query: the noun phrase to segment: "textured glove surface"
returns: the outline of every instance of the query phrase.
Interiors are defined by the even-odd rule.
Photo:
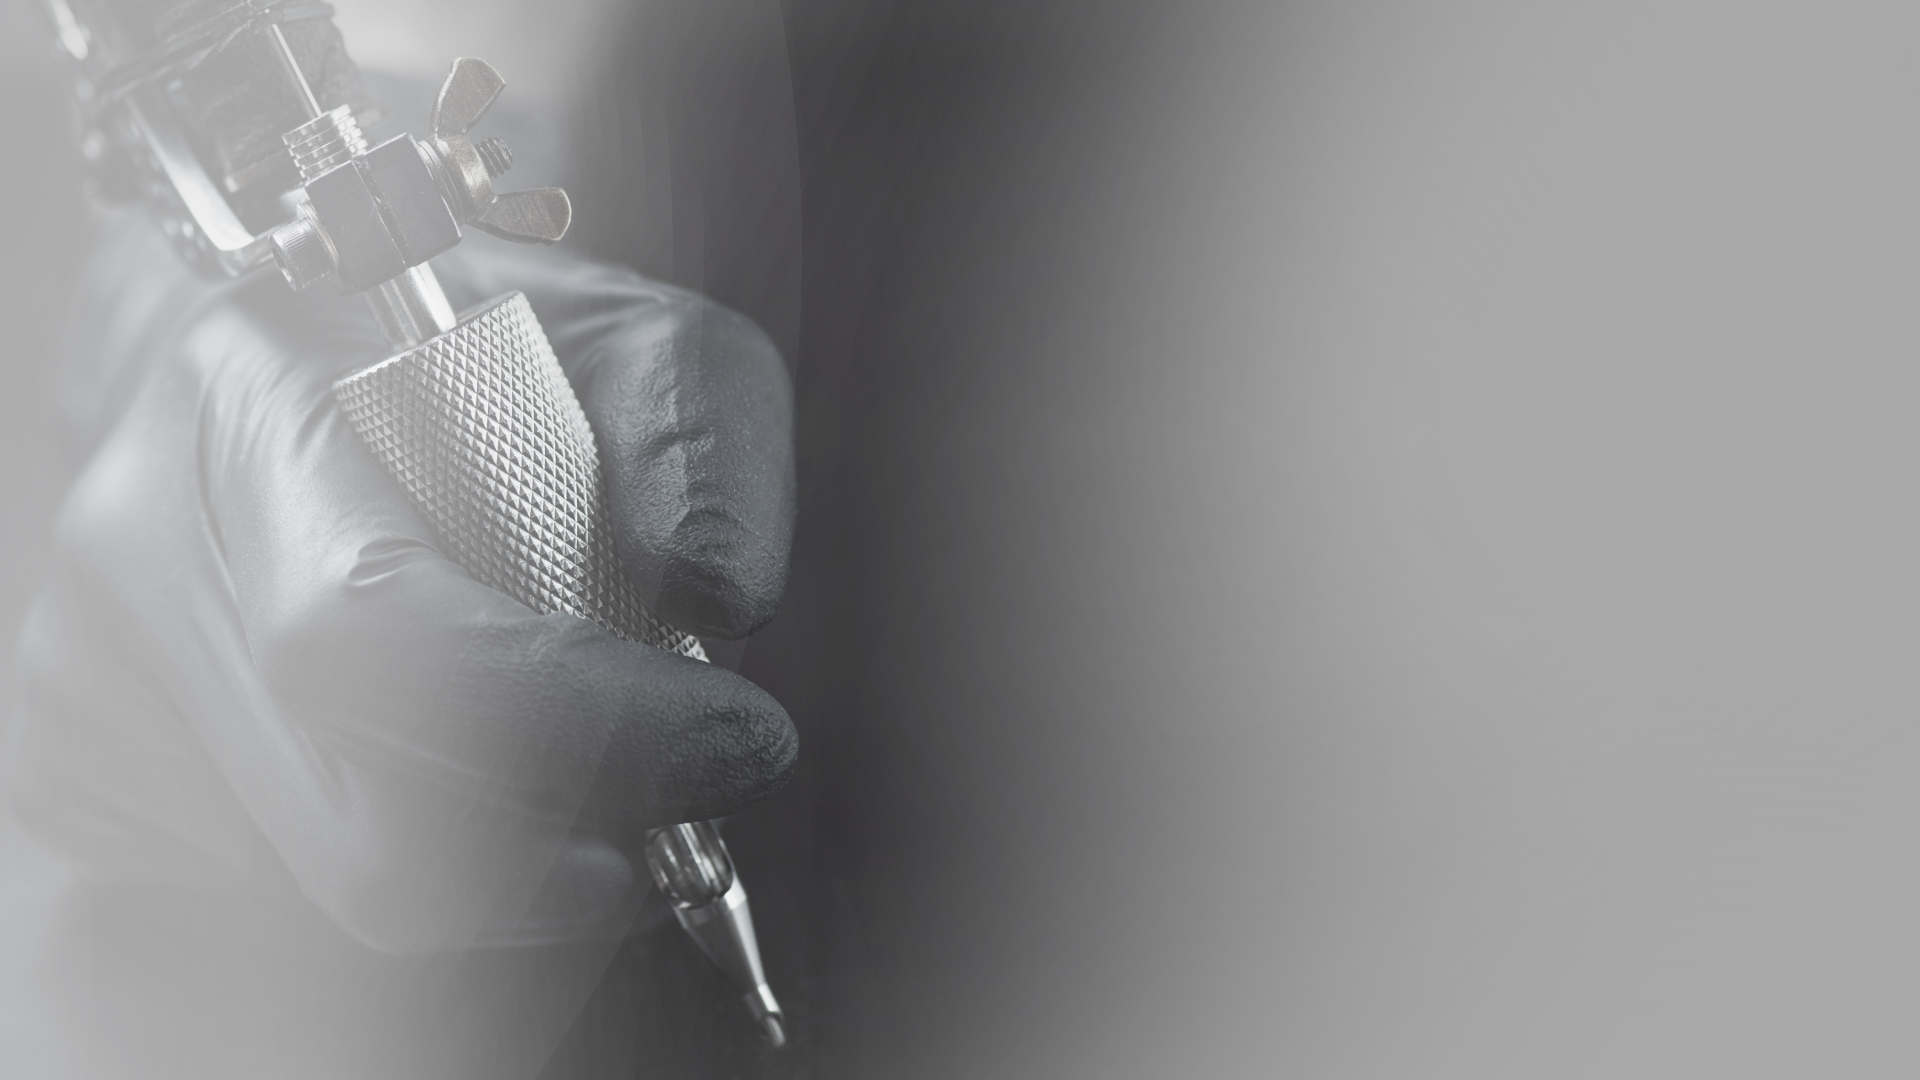
[[[725,670],[621,640],[571,615],[542,616],[477,583],[442,554],[432,531],[341,415],[332,381],[385,355],[358,298],[292,294],[269,277],[216,287],[187,278],[149,228],[128,220],[110,228],[76,309],[90,314],[71,334],[69,396],[86,462],[56,528],[60,559],[22,637],[23,706],[9,741],[8,786],[28,823],[108,873],[205,883],[249,878],[265,842],[305,895],[352,936],[388,952],[602,935],[629,917],[644,879],[620,851],[645,826],[739,811],[784,783],[798,750],[790,721],[767,694]],[[688,294],[554,254],[463,250],[439,268],[457,307],[515,288],[529,294],[600,437],[620,555],[656,610],[689,630],[740,637],[771,617],[784,583],[794,504],[789,381],[775,350],[750,322]]]

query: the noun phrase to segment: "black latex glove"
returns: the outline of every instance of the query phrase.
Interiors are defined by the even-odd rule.
[[[476,582],[438,552],[432,532],[344,418],[330,390],[335,379],[386,354],[360,301],[317,289],[295,297],[272,275],[216,286],[191,279],[144,222],[109,225],[75,310],[88,313],[69,350],[97,375],[71,396],[95,440],[56,529],[59,561],[22,641],[23,706],[6,754],[11,796],[30,825],[105,873],[217,884],[253,874],[262,840],[308,898],[359,941],[396,953],[616,934],[630,917],[646,876],[625,854],[645,827],[736,812],[779,788],[793,769],[798,744],[788,717],[766,693],[726,670],[620,640],[571,615],[540,615]],[[457,308],[516,288],[528,293],[599,436],[620,552],[641,591],[668,621],[705,636],[740,638],[771,618],[784,584],[794,508],[790,382],[772,345],[749,321],[689,294],[565,256],[477,242],[435,263]]]

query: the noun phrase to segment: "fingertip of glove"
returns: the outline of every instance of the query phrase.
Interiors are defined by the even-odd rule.
[[[734,672],[661,650],[640,647],[597,633],[588,642],[588,662],[575,669],[603,682],[599,698],[614,706],[609,743],[598,757],[594,779],[580,811],[581,820],[597,828],[644,827],[730,815],[758,803],[783,787],[794,774],[799,752],[799,736],[786,710],[766,691]]]
[[[741,640],[765,626],[775,615],[786,583],[786,559],[769,557],[733,561],[723,568],[706,559],[671,557],[663,568],[656,605],[660,615],[673,624],[702,636],[725,640]]]
[[[709,735],[715,751],[711,759],[714,771],[700,787],[700,794],[694,798],[689,818],[720,817],[738,812],[776,793],[790,781],[798,764],[800,738],[786,710],[764,690],[735,675],[738,693],[708,716]]]

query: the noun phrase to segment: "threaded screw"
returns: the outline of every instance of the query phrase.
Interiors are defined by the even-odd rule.
[[[510,147],[502,138],[490,137],[476,142],[475,147],[490,177],[496,178],[508,172],[513,165],[513,157]]]

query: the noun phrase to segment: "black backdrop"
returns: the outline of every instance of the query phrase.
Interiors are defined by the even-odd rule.
[[[1875,563],[1897,502],[1874,463],[1892,457],[1891,380],[1863,321],[1892,295],[1836,245],[1872,222],[1872,168],[1837,201],[1804,168],[1856,164],[1825,61],[1846,39],[1766,14],[1631,4],[1586,12],[1486,2],[1381,9],[1377,18],[1109,35],[725,44],[689,5],[652,4],[581,134],[575,243],[746,310],[780,341],[800,391],[803,515],[789,599],[774,627],[713,654],[781,696],[801,726],[803,765],[791,789],[730,825],[776,987],[798,1019],[795,1050],[768,1058],[697,960],[672,935],[623,948],[398,962],[317,945],[284,951],[210,944],[140,918],[151,898],[87,892],[10,828],[1,865],[0,1062],[31,1076],[558,1074],[1160,1074],[1265,1061],[1315,1074],[1620,1074],[1652,1062],[1797,1071],[1842,1056],[1856,1074],[1913,1065],[1896,1027],[1911,997],[1877,990],[1901,956],[1897,862],[1884,856],[1911,800],[1872,749],[1872,728],[1900,717],[1870,693],[1887,593]],[[38,200],[23,259],[6,264],[8,468],[8,622],[25,596],[59,475],[35,443],[35,367],[81,223],[61,169],[9,169],[5,196]],[[15,78],[7,140],[61,160],[57,90]],[[1870,93],[1881,69],[1857,62],[1844,85]]]

